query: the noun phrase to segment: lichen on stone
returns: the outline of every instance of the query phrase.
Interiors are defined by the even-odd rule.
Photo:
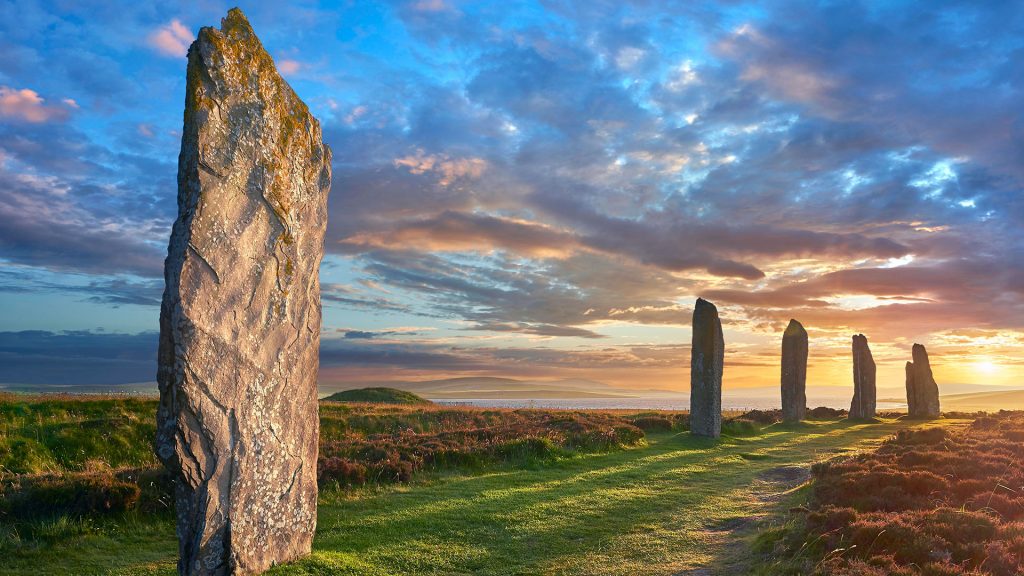
[[[315,524],[316,470],[303,463],[316,461],[318,419],[316,403],[320,315],[318,271],[326,225],[326,202],[330,184],[330,150],[322,143],[319,123],[279,73],[240,9],[232,9],[218,29],[203,27],[189,50],[182,142],[178,175],[178,217],[173,227],[165,267],[166,287],[162,304],[158,381],[161,389],[156,453],[178,479],[176,493],[182,574],[251,574],[309,552]]]

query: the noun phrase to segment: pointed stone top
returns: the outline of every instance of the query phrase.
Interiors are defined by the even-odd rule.
[[[696,304],[696,308],[705,307],[709,307],[712,309],[718,310],[717,309],[714,304],[702,298],[698,297]]]
[[[309,139],[312,133],[314,141],[320,141],[319,122],[310,114],[307,106],[295,93],[278,71],[270,54],[266,51],[243,12],[234,7],[222,18],[220,31],[214,27],[202,27],[189,50],[188,80],[186,88],[186,126],[194,115],[213,114],[215,110],[222,115],[224,109],[247,104],[260,111],[256,124],[280,126],[281,141],[299,143]],[[231,123],[254,123],[250,113],[226,119]],[[235,149],[226,142],[220,149]],[[235,129],[229,129],[228,133],[235,135]]]
[[[929,364],[928,356],[925,348],[922,344],[914,343],[912,349],[912,355],[914,363],[918,363]]]
[[[804,328],[801,323],[794,319],[791,319],[785,331],[784,336],[791,336],[803,334],[806,334],[806,330]]]
[[[234,7],[228,11],[226,17],[221,19],[221,30],[224,34],[234,38],[239,36],[246,37],[254,35],[254,32],[248,20],[240,8]]]
[[[693,319],[694,323],[702,322],[709,326],[719,323],[719,316],[717,308],[714,304],[701,298],[698,298],[693,312]]]

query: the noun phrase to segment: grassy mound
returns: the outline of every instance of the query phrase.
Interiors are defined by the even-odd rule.
[[[410,405],[425,405],[433,403],[413,393],[397,389],[384,387],[372,387],[341,391],[324,398],[325,401],[344,402],[357,402]]]

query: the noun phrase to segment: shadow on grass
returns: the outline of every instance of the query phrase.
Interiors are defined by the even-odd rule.
[[[322,493],[314,555],[297,563],[276,568],[270,574],[584,574],[669,573],[718,561],[707,535],[714,527],[731,526],[765,508],[750,497],[762,472],[781,465],[803,465],[831,454],[882,438],[907,425],[892,421],[875,424],[836,420],[813,421],[800,426],[770,425],[753,435],[727,436],[717,440],[674,433],[648,434],[648,445],[607,453],[578,455],[530,470],[506,467],[477,472],[438,472],[415,484]],[[155,530],[128,531],[101,537],[88,536],[18,558],[10,565],[29,569],[36,574],[59,574],[70,561],[84,574],[173,574],[175,543],[171,521]],[[0,565],[0,574],[21,572]]]
[[[503,574],[572,571],[602,573],[601,562],[616,571],[686,564],[679,558],[708,556],[701,545],[703,529],[718,519],[752,513],[753,503],[742,498],[759,473],[781,463],[804,464],[835,448],[883,437],[902,427],[898,422],[871,424],[843,420],[794,426],[769,426],[756,436],[724,437],[719,441],[682,434],[651,435],[649,446],[612,453],[571,459],[554,466],[534,471],[507,471],[468,478],[451,478],[424,486],[326,502],[321,507],[315,556],[273,573],[319,573],[346,557],[396,573],[458,573]],[[637,549],[635,542],[656,543],[661,549]]]

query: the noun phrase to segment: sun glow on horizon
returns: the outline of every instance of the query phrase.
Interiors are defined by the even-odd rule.
[[[988,359],[981,359],[973,363],[973,366],[978,372],[989,375],[994,374],[1000,371],[1001,367],[1000,365]]]

